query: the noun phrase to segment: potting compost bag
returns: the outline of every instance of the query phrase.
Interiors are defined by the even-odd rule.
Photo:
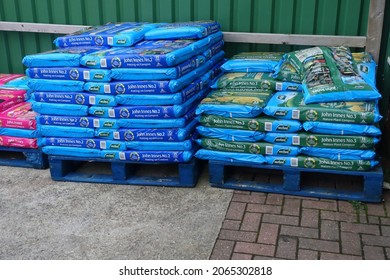
[[[196,39],[203,38],[220,30],[220,25],[218,22],[209,20],[205,20],[201,21],[177,22],[175,23],[165,24],[149,31],[145,35],[145,40],[155,40],[166,39],[170,40],[177,39]]]
[[[104,158],[116,159],[125,161],[138,162],[156,162],[177,163],[186,162],[190,161],[193,157],[193,151],[125,151],[121,152],[117,151],[109,151],[105,150],[101,152],[101,157]]]
[[[183,128],[188,125],[193,124],[191,125],[195,126],[198,120],[194,119],[195,115],[194,108],[187,113],[183,116],[179,118],[169,119],[115,119],[121,128]]]
[[[158,142],[138,141],[134,141],[126,142],[126,146],[128,150],[133,150],[154,151],[189,151],[193,149],[194,145],[193,140],[183,140],[185,141],[173,142]]]
[[[0,146],[10,147],[25,148],[30,148],[34,149],[38,148],[38,146],[37,139],[33,138],[28,138],[9,136],[0,136]]]
[[[22,63],[27,67],[76,67],[81,65],[80,62],[81,57],[87,54],[106,49],[109,47],[71,47],[69,48],[58,49],[31,55],[28,55],[23,58]]]
[[[376,71],[377,65],[371,54],[367,52],[361,52],[359,53],[352,53],[352,56],[353,60],[356,64],[358,71],[359,75],[369,84],[373,87],[377,86],[376,85]]]
[[[200,124],[207,127],[224,128],[232,129],[247,130],[269,132],[296,132],[301,130],[302,126],[299,121],[289,120],[280,120],[272,118],[265,117],[249,118],[231,118],[214,115],[203,114],[199,116],[199,120]]]
[[[29,88],[35,91],[58,91],[65,92],[63,91],[72,92],[82,92],[83,90],[84,82],[82,81],[64,80],[59,80],[39,79],[29,79],[27,83]]]
[[[196,111],[197,115],[204,113],[229,117],[255,117],[261,114],[265,106],[272,95],[272,91],[266,91],[250,90],[240,91],[232,89],[222,89],[213,91],[205,98],[200,103]]]
[[[255,142],[259,141],[263,139],[265,134],[257,131],[239,130],[233,129],[215,128],[209,127],[199,126],[196,128],[200,135],[204,137],[211,138],[215,138],[227,141],[231,141],[236,142],[234,141],[243,142]]]
[[[283,53],[277,52],[242,52],[234,56],[221,66],[222,70],[225,72],[273,72],[275,67],[276,67],[283,56]]]
[[[302,85],[297,83],[285,82],[279,81],[272,77],[272,73],[255,72],[251,73],[246,73],[233,72],[229,73],[225,73],[210,86],[214,89],[226,88],[249,88],[262,90],[283,91],[298,91],[302,90]]]
[[[91,106],[89,109],[89,114],[100,117],[118,118],[131,119],[167,119],[178,118],[190,111],[193,107],[197,105],[200,99],[205,96],[210,89],[206,88],[194,96],[186,102],[180,105],[166,106],[128,106],[106,107]]]
[[[324,148],[310,147],[303,147],[301,148],[300,149],[300,153],[310,156],[314,156],[332,159],[335,160],[357,160],[361,159],[366,160],[374,159],[376,153],[372,150],[363,150],[341,149]]]
[[[143,41],[132,47],[125,48],[117,47],[86,55],[80,59],[80,63],[85,66],[93,68],[155,68],[159,67],[164,68],[177,65],[187,60],[193,56],[201,53],[207,49],[210,46],[222,39],[222,32],[218,32],[198,41],[190,40],[169,40],[147,41]]]
[[[16,90],[8,88],[1,89],[0,87],[0,112],[1,112],[10,108],[25,101],[26,97],[26,90]]]
[[[0,127],[11,128],[29,129],[34,130],[36,129],[36,122],[35,117],[36,119],[37,113],[31,110],[31,103],[27,102],[22,102],[11,107],[1,112],[0,113]]]
[[[48,92],[36,91],[31,94],[31,99],[40,102],[54,103],[69,104],[90,105],[105,106],[116,106],[117,104],[116,100],[114,96],[106,95],[99,95],[81,92]]]
[[[371,169],[379,163],[373,160],[334,160],[318,157],[307,157],[303,156],[293,157],[266,156],[265,158],[267,162],[267,164],[282,165],[293,167],[307,168],[326,169],[338,170],[359,171],[365,171]]]
[[[8,128],[0,127],[0,135],[5,136],[9,136],[27,138],[36,138],[40,136],[40,131],[38,130],[23,129],[15,128]]]
[[[105,149],[114,150],[126,150],[126,143],[122,141],[107,140],[92,138],[73,138],[51,137],[45,137],[40,140],[42,146],[54,146],[82,148],[96,149],[100,149],[105,150]]]
[[[202,138],[196,140],[198,144],[202,146],[204,149],[217,151],[221,151],[241,153],[255,154],[270,155],[289,155],[294,156],[299,154],[299,147],[292,147],[276,145],[271,144],[264,142],[236,142],[228,141],[212,138]]]
[[[30,78],[38,79],[59,80],[73,80],[86,81],[107,82],[111,80],[111,70],[103,69],[93,69],[78,67],[31,67],[26,69],[26,75]]]
[[[326,122],[303,122],[303,128],[307,131],[314,133],[328,134],[343,135],[354,135],[375,136],[379,136],[382,134],[380,129],[373,125],[351,124],[338,124]]]
[[[196,152],[195,157],[196,157],[203,160],[208,160],[221,161],[237,163],[261,164],[265,163],[265,159],[263,155],[255,154],[240,153],[232,152],[226,152],[209,150],[203,149],[201,149]]]
[[[29,89],[27,85],[28,77],[22,74],[0,74],[0,88],[11,88],[28,90]]]
[[[366,136],[351,136],[333,135],[319,134],[297,133],[298,134],[290,133],[266,133],[263,140],[267,142],[281,145],[314,147],[329,148],[352,149],[373,149],[375,145],[379,142],[378,138]]]
[[[67,156],[77,157],[90,158],[101,158],[101,150],[97,149],[82,148],[72,147],[47,146],[46,146],[42,147],[43,152],[48,155]]]
[[[45,125],[68,126],[78,127],[93,128],[119,128],[118,120],[114,119],[100,118],[87,116],[83,117],[73,116],[66,116],[44,115],[40,115],[36,117],[39,124]]]
[[[102,137],[106,139],[125,141],[160,141],[165,142],[169,141],[176,142],[187,140],[189,136],[193,133],[195,128],[196,122],[188,124],[185,128],[172,128],[168,129],[158,128],[121,128],[116,130],[114,129],[96,129],[95,133],[96,137]]]
[[[211,45],[211,47],[207,49],[203,52],[200,54],[203,56],[207,59],[209,59],[216,54],[222,51],[223,51],[224,42],[225,41],[221,40]]]
[[[176,79],[190,72],[206,62],[206,58],[201,55],[197,55],[173,67],[165,68],[118,68],[112,69],[112,78],[116,80],[163,80]]]
[[[32,101],[31,104],[32,104],[32,108],[35,112],[46,115],[55,115],[76,116],[87,116],[89,107],[90,106],[73,104],[49,103]]]
[[[142,40],[146,32],[160,25],[161,24],[151,24],[139,22],[124,22],[122,23],[108,23],[101,26],[94,26],[82,29],[74,33],[56,38],[53,43],[59,48],[66,48],[74,46],[122,46],[120,47],[131,46]]]
[[[279,61],[278,65],[274,68],[275,71],[272,76],[276,79],[280,81],[298,83],[302,83],[302,81],[303,77],[301,75],[288,61],[283,58],[283,59]]]
[[[269,101],[267,105],[264,109],[264,113],[273,117],[285,119],[295,119],[303,121],[318,121],[343,123],[372,124],[380,121],[382,117],[379,112],[377,101],[356,101],[346,102],[342,101],[338,102],[332,102],[309,104],[305,104],[302,92],[276,92]]]
[[[46,125],[39,125],[38,128],[41,135],[45,137],[60,137],[81,138],[90,138],[94,137],[95,131],[93,128],[76,127],[68,126]]]

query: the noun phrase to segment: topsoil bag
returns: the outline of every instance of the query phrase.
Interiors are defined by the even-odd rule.
[[[197,39],[205,37],[216,32],[220,30],[220,23],[210,20],[204,21],[179,22],[168,24],[166,24],[152,30],[148,31],[145,35],[145,40],[155,40],[166,39],[170,40],[177,39]]]
[[[345,123],[368,124],[372,124],[380,121],[382,117],[380,116],[377,101],[343,102],[344,101],[310,104],[306,105],[303,99],[303,94],[300,92],[276,92],[269,101],[267,105],[264,109],[264,113],[273,117],[285,119],[294,119],[304,121],[313,121],[330,122]]]
[[[243,52],[235,55],[221,66],[222,70],[225,72],[273,72],[275,67],[276,67],[281,59],[282,59],[283,53],[275,52]]]

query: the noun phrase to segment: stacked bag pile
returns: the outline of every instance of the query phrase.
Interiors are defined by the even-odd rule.
[[[378,100],[381,96],[375,87],[375,63],[367,53],[358,53],[353,56],[349,49],[345,47],[315,47],[286,54],[276,69],[274,76],[278,79],[287,81],[302,82],[303,92],[278,92],[273,96],[264,110],[267,115],[284,119],[303,121],[304,132],[290,134],[280,137],[280,135],[268,134],[264,140],[271,142],[277,142],[281,145],[290,145],[300,147],[300,157],[273,157],[267,159],[267,163],[312,168],[338,169],[349,170],[369,170],[378,163],[375,159],[375,144],[378,143],[381,130],[375,125],[381,118],[378,108]]]
[[[38,149],[38,132],[36,126],[36,113],[32,111],[30,102],[26,102],[28,94],[27,77],[21,74],[0,74],[0,146],[5,147],[10,147],[34,149]]]
[[[266,162],[266,155],[296,156],[299,152],[299,148],[291,146],[285,146],[264,142],[265,135],[269,132],[274,132],[281,135],[299,131],[302,127],[300,122],[296,120],[282,120],[264,115],[263,110],[276,90],[300,90],[302,85],[292,82],[281,82],[272,77],[274,69],[282,58],[283,53],[273,53],[253,52],[237,54],[221,66],[223,75],[212,84],[213,91],[198,105],[197,112],[200,124],[197,129],[201,137],[196,141],[203,147],[195,154],[199,159],[216,160],[241,163],[261,164]]]
[[[218,23],[211,21],[165,24],[132,23],[110,24],[85,30],[55,39],[57,49],[48,53],[26,56],[22,62],[29,68],[25,71],[30,78],[28,85],[31,89],[32,108],[39,114],[37,118],[42,138],[43,151],[50,155],[119,159],[120,160],[154,162],[186,162],[192,159],[195,148],[193,138],[196,122],[194,111],[201,99],[208,94],[210,81],[217,75],[224,56],[222,34]]]

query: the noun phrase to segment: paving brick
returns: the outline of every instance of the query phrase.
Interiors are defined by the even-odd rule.
[[[368,223],[371,224],[378,224],[376,225],[380,224],[380,222],[379,217],[375,216],[368,216]]]
[[[335,221],[326,220],[322,220],[321,223],[321,233],[320,235],[321,239],[328,240],[339,240],[340,238],[339,230],[340,230],[339,226],[339,222]]]
[[[231,259],[232,260],[250,260],[252,259],[252,255],[246,254],[237,253],[233,253]]]
[[[311,209],[302,209],[302,211],[300,223],[301,226],[306,227],[318,228],[319,226],[319,210]]]
[[[241,223],[241,221],[239,220],[224,220],[221,228],[223,229],[238,230],[239,230]]]
[[[292,195],[284,195],[285,200],[286,198],[297,199],[303,199],[308,200],[317,201],[321,200],[319,198],[311,197],[307,197],[296,195],[298,196]]]
[[[282,210],[282,214],[286,215],[290,215],[299,216],[300,214],[301,205],[301,201],[302,200],[298,199],[285,198]]]
[[[321,219],[337,221],[353,222],[357,222],[358,221],[356,213],[344,213],[332,211],[321,210],[320,216],[321,214]]]
[[[364,255],[364,259],[367,260],[384,260],[386,259],[384,251],[382,247],[366,246],[364,246],[363,249]]]
[[[306,200],[302,200],[302,207],[304,208],[308,208],[322,210],[326,210],[337,211],[337,202],[335,201],[312,201],[308,200],[304,199]]]
[[[361,256],[362,254],[361,243],[359,234],[355,233],[343,232],[341,232],[341,251],[343,254],[356,255]]]
[[[376,204],[368,203],[367,206],[367,211],[368,215],[379,216],[385,217],[385,211],[383,203]]]
[[[255,232],[239,231],[231,230],[227,230],[223,229],[220,231],[219,238],[219,239],[236,241],[253,242],[255,242],[257,237],[257,233]]]
[[[281,226],[280,235],[293,236],[298,237],[315,238],[319,238],[319,230],[314,228],[309,228],[294,226],[283,225]]]
[[[282,224],[291,225],[298,225],[299,223],[299,217],[291,216],[278,215],[270,214],[264,214],[263,217],[263,222],[270,223]]]
[[[282,205],[283,203],[283,195],[279,194],[275,194],[269,193],[267,196],[266,200],[266,204],[277,205]]]
[[[258,256],[254,256],[254,258],[252,259],[257,260],[281,260],[281,259],[273,257]]]
[[[331,252],[338,253],[340,252],[339,245],[339,243],[334,241],[321,240],[317,239],[299,238],[299,248],[305,249],[309,249],[319,251]]]
[[[388,247],[390,243],[390,237],[386,236],[379,236],[362,234],[362,241],[364,245]]]
[[[236,202],[231,202],[227,211],[225,219],[237,220],[241,220],[243,217],[245,211],[246,205],[246,203]]]
[[[383,225],[390,225],[390,218],[385,218],[381,217],[379,218],[380,220],[380,224]]]
[[[278,236],[279,226],[278,224],[272,224],[262,222],[257,242],[259,243],[275,245],[277,241]]]
[[[320,259],[323,260],[360,260],[363,258],[360,256],[356,256],[343,254],[339,254],[331,253],[321,252],[320,255]]]
[[[297,257],[297,239],[295,238],[284,236],[280,236],[277,247],[276,253],[276,257],[288,259],[296,259]]]
[[[381,232],[383,236],[390,236],[390,226],[381,226]],[[389,245],[390,247],[390,244]]]
[[[317,260],[319,255],[317,251],[307,250],[303,249],[299,249],[298,252],[298,260]]]
[[[275,245],[258,244],[243,242],[237,242],[234,248],[234,252],[236,253],[240,253],[265,256],[273,257],[275,252]]]
[[[387,259],[390,259],[390,248],[385,248],[386,253],[387,257]]]
[[[355,213],[355,210],[352,205],[351,202],[347,201],[338,201],[338,210],[341,212],[351,213]]]
[[[273,205],[255,204],[248,204],[247,209],[248,212],[264,213],[273,214],[280,214],[281,212],[282,207],[281,206]]]
[[[341,222],[341,231],[345,232],[362,233],[369,234],[380,235],[379,227],[378,225],[360,224],[355,223]]]
[[[243,219],[240,229],[244,231],[253,231],[257,232],[259,228],[261,220],[262,214],[258,213],[252,213],[246,212]]]
[[[233,251],[235,241],[219,240],[217,240],[214,247],[213,251],[210,257],[211,260],[229,260],[231,255]]]
[[[234,190],[234,194],[240,194],[249,195],[252,193],[250,191],[240,190]]]
[[[234,193],[233,198],[232,196],[232,201],[237,202],[254,203],[258,203],[262,204],[265,203],[266,196],[262,193],[244,194],[240,194]]]

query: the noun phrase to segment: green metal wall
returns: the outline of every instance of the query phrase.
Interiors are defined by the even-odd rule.
[[[165,22],[213,19],[220,22],[224,31],[311,34],[340,35],[366,35],[369,0],[0,0],[0,20],[7,21],[46,23],[86,25],[99,25],[107,22],[136,21]],[[45,51],[53,48],[54,35],[10,32],[0,32],[0,73],[22,73],[24,69],[21,61],[24,55]],[[235,53],[246,50],[252,51],[259,50],[291,51],[294,47],[288,46],[237,44],[227,44],[226,48],[228,57]]]

